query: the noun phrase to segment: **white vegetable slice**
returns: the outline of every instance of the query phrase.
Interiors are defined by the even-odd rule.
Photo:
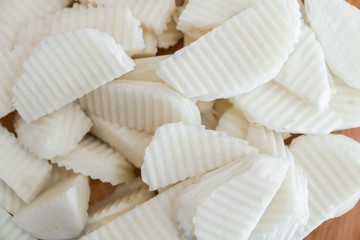
[[[160,35],[157,35],[157,47],[167,49],[172,46],[174,46],[182,37],[183,39],[183,33],[175,28],[177,26],[173,19],[167,25],[167,27],[165,31]]]
[[[0,3],[0,27],[1,25],[0,34],[1,35],[0,42],[0,49],[8,48],[12,48],[16,41],[17,35],[20,29],[24,26],[30,21],[34,19],[43,17],[51,13],[68,5],[73,1],[69,0],[56,0],[52,1],[44,0],[35,0],[31,1],[25,0],[19,0],[15,1],[9,0],[2,0]]]
[[[359,49],[360,40],[358,37],[360,34],[360,29],[358,26],[360,23],[360,10],[343,0],[305,0],[305,9],[309,22],[324,50],[325,58],[329,67],[332,71],[336,75],[347,83],[349,86],[360,89],[360,69],[358,66],[360,62],[360,47]]]
[[[44,239],[66,239],[75,237],[80,233],[86,222],[88,203],[90,194],[90,190],[88,182],[88,178],[80,175],[76,175],[57,184],[37,197],[32,203],[21,209],[18,213],[14,215],[13,222],[36,237]]]
[[[201,202],[196,209],[196,213],[193,219],[196,237],[200,240],[205,239],[209,240],[214,239],[247,239],[261,217],[283,181],[289,166],[289,161],[265,155],[248,156],[246,165],[241,167],[236,171],[228,169],[234,171],[226,181],[222,180],[223,184],[215,188],[205,200]]]
[[[284,144],[283,136],[279,133],[268,128],[264,126],[258,125],[254,123],[250,123],[247,131],[247,135],[245,139],[248,141],[251,146],[258,148],[260,153],[266,154],[283,158],[287,157],[285,142]]]
[[[69,170],[67,170],[63,167],[59,167],[58,165],[54,164],[52,164],[52,169],[50,177],[45,186],[43,191],[45,191],[50,188],[57,183],[66,179],[70,178],[76,174],[73,171]]]
[[[41,191],[49,177],[52,167],[48,162],[39,158],[24,148],[14,135],[8,132],[4,127],[0,127],[0,157],[1,155],[0,164],[0,178],[10,187],[14,190],[19,197],[27,203],[34,199],[37,194]]]
[[[216,128],[217,131],[221,131],[225,132],[231,136],[239,138],[245,139],[248,133],[249,122],[241,111],[232,106],[226,110],[222,115]]]
[[[344,136],[338,135],[317,135],[313,136],[301,136],[293,140],[290,147],[296,162],[301,165],[308,180],[310,217],[306,225],[297,229],[294,239],[302,239],[327,219],[332,218],[339,208],[345,202],[353,197],[359,190],[360,179],[358,177],[358,172],[360,168],[360,162],[359,155],[353,153],[352,148],[356,147],[356,151],[360,152],[360,144]]]
[[[143,181],[149,185],[151,190],[157,189],[179,181],[208,171],[251,153],[256,153],[257,149],[250,147],[246,141],[229,136],[225,133],[211,130],[205,130],[204,126],[179,123],[170,123],[162,126],[157,129],[153,138],[145,152],[144,163],[141,170]]]
[[[0,209],[2,208],[8,212],[13,215],[22,208],[25,204],[21,198],[3,181],[0,178]]]
[[[7,211],[0,207],[0,239],[7,240],[35,240],[37,239],[17,226],[12,222],[12,217]]]
[[[116,44],[113,38],[107,34],[93,29],[79,29],[44,38],[23,65],[25,71],[16,81],[13,91],[14,96],[13,101],[15,107],[23,119],[27,122],[35,120],[65,105],[121,75],[129,71],[133,68],[134,63],[124,52],[121,46]]]
[[[159,65],[158,73],[159,77],[186,97],[202,100],[212,100],[218,98],[226,98],[250,91],[276,76],[292,51],[296,40],[300,32],[300,15],[297,0],[277,0],[271,1],[264,0],[235,16],[190,45],[180,50]]]
[[[49,36],[50,34],[53,15],[53,14],[46,16],[42,18],[37,18],[33,20],[28,22],[25,26],[21,28],[17,37],[17,41],[16,44],[19,45],[23,45],[25,44],[30,45],[34,47],[45,37]],[[63,9],[59,10],[57,11],[63,11]]]
[[[143,158],[145,154],[145,150],[149,144],[153,136],[144,132],[122,126],[120,126],[95,115],[91,115],[91,118],[94,124],[91,130],[92,133],[100,139],[110,145],[111,147],[120,152],[125,156],[127,160],[133,164],[136,168],[141,168],[143,162]]]
[[[83,240],[120,239],[144,240],[173,239],[179,239],[181,234],[173,217],[173,209],[177,198],[181,191],[182,191],[193,182],[193,179],[189,179],[182,182],[142,204],[89,234],[80,239]]]
[[[168,58],[170,56],[168,55],[165,55],[161,56],[149,57],[134,59],[135,65],[134,70],[131,71],[125,74],[120,77],[122,79],[126,79],[144,81],[162,82],[162,80],[157,76],[156,71],[158,66],[160,62]]]
[[[98,29],[99,31],[107,33],[114,38],[115,42],[121,45],[126,53],[131,56],[142,51],[145,46],[141,28],[140,25],[140,21],[134,17],[130,9],[120,4],[109,6],[99,6],[95,8],[90,5],[88,8],[67,8],[56,12],[53,17],[50,34],[53,35],[58,34],[63,32],[80,28],[89,28]]]
[[[83,140],[79,142],[78,146],[71,152],[66,155],[56,157],[50,161],[62,167],[64,167],[68,170],[70,169],[77,173],[80,173],[86,176],[89,176],[93,179],[99,179],[103,182],[110,182],[113,186],[131,180],[134,176],[132,165],[126,161],[123,155],[116,151],[106,144],[90,136],[86,136]]]
[[[302,23],[301,32],[299,39],[295,46],[295,50],[290,55],[280,72],[275,78],[274,80],[285,87],[292,93],[305,100],[322,110],[328,108],[329,102],[331,97],[331,93],[328,78],[328,74],[323,51],[321,46],[317,40],[316,40],[314,32],[304,23]]]
[[[242,110],[250,122],[255,122],[266,126],[279,132],[318,134],[328,133],[336,129],[341,125],[342,121],[335,111],[328,109],[321,111],[312,105],[297,97],[284,88],[279,84],[273,81],[270,82],[259,87],[251,92],[232,98],[231,101],[236,107]]]
[[[18,116],[17,117],[14,124],[19,141],[32,152],[41,158],[47,159],[51,159],[59,155],[64,155],[75,149],[77,144],[90,129],[92,125],[91,120],[87,117],[78,104],[71,103],[50,114],[36,120],[30,123],[26,122]]]
[[[155,56],[158,50],[157,47],[157,38],[155,34],[144,29],[143,32],[143,37],[145,46],[143,50],[131,57],[139,58],[150,57],[151,57]]]
[[[116,124],[141,131],[144,131],[151,134],[155,132],[156,128],[166,123],[183,121],[181,122],[196,124],[200,124],[200,113],[195,103],[187,99],[161,82],[152,82],[125,80],[118,80],[110,83],[87,95],[80,99],[81,106],[89,112],[97,115]]]
[[[29,45],[16,45],[12,51],[7,49],[0,51],[0,118],[15,110],[12,101],[13,94],[12,91],[12,87],[14,86],[16,79],[20,76],[23,71],[22,63],[23,63],[25,59],[29,56],[33,48]]]

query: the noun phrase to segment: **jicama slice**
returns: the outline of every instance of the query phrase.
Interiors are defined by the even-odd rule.
[[[131,164],[126,161],[123,155],[116,151],[106,144],[90,136],[85,136],[83,140],[79,142],[79,143],[75,149],[66,155],[56,157],[50,161],[62,167],[64,167],[68,170],[72,170],[76,173],[80,173],[86,176],[89,176],[93,179],[99,179],[103,182],[108,182],[115,185],[131,180],[134,176],[134,170]]]
[[[337,211],[347,200],[351,199],[354,195],[359,193],[360,180],[357,175],[360,169],[360,160],[359,155],[353,153],[352,148],[356,148],[356,152],[360,152],[360,144],[344,136],[343,135],[327,135],[301,136],[293,140],[290,147],[296,162],[301,165],[308,180],[309,197],[308,198],[310,215],[309,220],[306,225],[297,229],[294,239],[302,239],[327,219],[332,218]]]
[[[8,132],[5,128],[0,126],[0,157],[1,155],[0,164],[0,177],[8,186],[12,188],[21,199],[26,203],[31,202],[44,186],[50,175],[52,166],[46,161],[39,158],[24,148],[14,135]]]
[[[134,59],[135,65],[134,70],[131,71],[125,74],[120,77],[122,79],[126,79],[144,81],[162,82],[162,80],[157,76],[156,71],[157,68],[160,62],[168,58],[170,56],[168,55],[162,55],[164,56],[147,57]]]
[[[225,132],[231,136],[239,138],[245,139],[248,133],[249,122],[241,111],[232,106],[226,110],[219,120],[219,122],[216,128],[217,131],[221,131]]]
[[[142,184],[135,188],[129,191],[122,194],[117,194],[117,198],[112,201],[108,203],[98,210],[94,212],[90,212],[86,227],[85,228],[85,232],[90,232],[113,220],[117,217],[125,213],[155,196],[155,192],[150,192],[146,184],[142,183]]]
[[[69,170],[67,170],[63,167],[59,167],[58,165],[54,164],[52,164],[52,169],[50,177],[45,186],[43,191],[45,191],[50,188],[57,183],[66,179],[70,178],[76,174],[73,171]]]
[[[167,86],[164,83],[126,80],[116,80],[94,91],[80,99],[81,106],[90,113],[92,113],[121,126],[125,126],[132,129],[136,129],[140,131],[144,131],[151,134],[155,132],[156,128],[166,123],[177,122],[181,121],[187,123],[196,124],[200,124],[200,113],[195,103],[185,98],[178,93]]]
[[[245,166],[240,161],[227,171],[227,179],[223,176],[221,180],[214,177],[213,181],[221,181],[222,184],[215,183],[215,187],[208,195],[196,208],[196,213],[193,220],[195,236],[200,240],[205,239],[209,240],[214,239],[247,239],[261,217],[283,181],[289,166],[289,161],[279,158],[272,157],[265,155],[257,155],[247,157]],[[235,166],[240,164],[240,168]],[[222,175],[226,174],[225,170]]]
[[[178,184],[128,212],[94,231],[88,235],[81,238],[81,240],[90,240],[113,239],[121,240],[122,239],[142,240],[151,239],[155,240],[164,239],[179,239],[181,234],[173,217],[173,209],[177,198],[181,191],[182,191],[194,181],[193,179],[189,179]]]
[[[316,134],[322,134],[331,132],[341,126],[342,122],[341,118],[337,115],[335,111],[328,109],[321,111],[312,105],[292,94],[277,83],[272,81],[259,87],[251,92],[232,98],[231,101],[235,106],[243,111],[249,121],[258,123],[276,131],[281,132]]]
[[[43,17],[49,14],[54,12],[58,9],[65,7],[71,3],[71,0],[56,0],[52,1],[44,0],[34,0],[30,1],[26,0],[19,0],[15,1],[9,0],[0,1],[0,27],[1,25],[0,33],[1,36],[0,41],[0,49],[8,48],[12,48],[16,41],[17,35],[20,29],[24,26],[30,21],[34,19]]]
[[[242,157],[251,153],[256,153],[257,149],[250,147],[246,141],[229,136],[225,133],[211,130],[205,130],[204,126],[179,123],[170,123],[162,126],[157,129],[153,138],[145,152],[144,162],[141,171],[143,181],[150,186],[150,190],[154,190],[185,179],[208,171]]]
[[[145,46],[143,50],[131,57],[138,58],[151,57],[155,56],[158,50],[157,47],[157,38],[155,34],[144,29],[143,32],[143,37]]]
[[[280,72],[275,78],[274,80],[285,87],[292,93],[301,98],[309,102],[321,110],[328,108],[331,95],[326,65],[323,51],[321,46],[317,40],[316,40],[314,32],[304,23],[302,23],[301,32],[299,39],[295,46],[295,50],[290,55]]]
[[[357,66],[360,61],[360,51],[359,47],[360,41],[358,37],[360,34],[360,29],[358,26],[360,23],[360,10],[343,0],[305,0],[305,10],[310,24],[323,48],[327,64],[334,74],[346,82],[349,86],[360,89],[360,68]],[[325,26],[332,26],[330,27],[323,27]]]
[[[35,240],[37,239],[17,226],[12,222],[12,217],[7,211],[0,207],[0,239],[7,240]]]
[[[50,35],[53,14],[46,16],[42,18],[37,18],[33,20],[28,22],[25,26],[21,28],[18,34],[17,39],[16,45],[23,45],[25,44],[30,45],[34,47],[44,38]],[[63,10],[59,10],[57,11],[61,11]]]
[[[245,139],[248,141],[251,146],[258,148],[260,153],[271,155],[283,158],[286,158],[286,148],[283,137],[281,134],[268,128],[264,126],[258,125],[254,123],[250,123],[247,130],[247,134]]]
[[[95,8],[90,5],[86,8],[67,8],[56,12],[52,18],[52,22],[50,34],[53,35],[58,34],[63,32],[80,28],[91,28],[100,30],[101,32],[105,32],[114,38],[115,42],[121,45],[126,53],[131,56],[142,51],[145,46],[141,28],[140,25],[140,21],[134,17],[130,9],[120,4],[109,6],[99,6]]]
[[[167,27],[165,31],[162,34],[158,35],[157,36],[157,47],[160,48],[168,49],[169,47],[173,46],[183,37],[183,33],[180,31],[176,29],[176,24],[173,19],[167,25]]]
[[[36,237],[44,239],[66,239],[76,237],[81,231],[85,225],[87,217],[87,212],[90,190],[87,177],[79,175],[76,175],[57,184],[37,197],[35,200],[15,214],[13,218],[13,222]]]
[[[19,141],[32,152],[41,158],[47,159],[51,159],[59,155],[64,155],[75,149],[77,144],[90,129],[92,125],[91,120],[87,117],[78,104],[71,103],[37,120],[30,123],[26,122],[18,116],[15,121],[15,128]]]
[[[8,212],[13,215],[22,208],[25,204],[21,198],[4,182],[0,179],[0,209],[2,208]]]
[[[199,100],[212,100],[218,98],[226,98],[250,91],[270,80],[276,76],[294,48],[295,41],[300,33],[300,15],[297,0],[277,0],[271,1],[263,0],[230,19],[190,45],[178,51],[172,56],[161,63],[157,72],[160,78],[182,94],[187,97]]]
[[[94,29],[79,29],[44,38],[23,65],[25,71],[16,81],[13,89],[14,97],[13,99],[14,105],[23,119],[27,122],[35,120],[65,105],[121,75],[129,71],[133,68],[134,63],[124,52],[121,46],[116,44],[113,38],[107,34]]]
[[[122,126],[120,126],[95,115],[90,115],[94,125],[91,130],[92,133],[100,139],[110,145],[110,146],[124,155],[128,161],[132,163],[136,168],[141,168],[143,162],[143,158],[145,154],[145,150],[149,144],[153,136],[144,132]]]
[[[0,118],[15,110],[12,101],[13,94],[12,93],[12,87],[14,86],[16,79],[20,76],[23,71],[22,63],[23,63],[25,59],[29,56],[33,48],[29,45],[21,45],[13,47],[15,48],[11,51],[7,49],[0,51]]]

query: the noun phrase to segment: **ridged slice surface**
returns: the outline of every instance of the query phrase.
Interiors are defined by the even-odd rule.
[[[87,213],[88,203],[90,196],[90,190],[88,178],[79,174],[60,182],[44,192],[28,205],[20,210],[15,216],[14,214],[13,222],[38,238],[43,239],[67,239],[76,237],[81,231],[85,225],[87,218]]]
[[[30,21],[34,19],[43,17],[60,9],[69,5],[73,1],[69,0],[57,0],[53,1],[41,0],[32,0],[34,1],[23,0],[13,1],[5,0],[0,2],[0,27],[1,25],[0,34],[1,35],[0,42],[0,49],[8,48],[12,48],[16,41],[17,35],[20,29],[24,26]]]
[[[143,181],[149,185],[151,190],[157,189],[185,179],[208,171],[230,162],[251,153],[256,153],[257,149],[250,147],[246,141],[229,136],[225,133],[211,130],[205,130],[204,126],[180,123],[166,124],[158,128],[153,138],[145,152],[144,163],[141,170]]]
[[[329,84],[326,64],[322,48],[311,28],[302,22],[301,33],[293,51],[286,62],[278,75],[273,79],[277,82],[282,85],[295,95],[307,101],[322,110],[328,108],[329,102],[331,97],[331,93]]]
[[[135,65],[134,70],[131,71],[125,74],[120,77],[122,79],[126,79],[144,81],[162,82],[162,80],[157,76],[156,71],[158,66],[160,62],[168,58],[170,56],[168,55],[165,55],[161,56],[147,57],[134,59]]]
[[[149,144],[153,136],[144,132],[122,126],[120,126],[95,115],[90,115],[94,125],[90,131],[97,137],[108,144],[113,148],[123,154],[129,162],[131,162],[136,168],[141,168],[143,162],[143,158],[145,154],[145,150]]]
[[[158,50],[157,47],[157,38],[155,34],[145,29],[143,29],[143,37],[145,46],[142,51],[138,53],[131,57],[139,58],[150,57],[151,57],[155,56]]]
[[[12,222],[12,217],[7,211],[0,207],[0,239],[7,240],[36,240],[36,238],[32,236],[28,233],[23,230]]]
[[[23,200],[3,181],[0,178],[0,208],[2,208],[8,212],[13,215],[22,208],[25,204]]]
[[[171,239],[179,239],[181,234],[178,228],[177,224],[173,218],[173,209],[177,198],[184,189],[192,183],[192,179],[187,180],[182,182],[142,204],[89,234],[80,239],[83,240],[120,239],[146,240]]]
[[[359,49],[360,40],[358,37],[360,34],[360,29],[358,26],[360,23],[360,14],[359,9],[345,1],[341,0],[305,0],[305,11],[310,24],[323,48],[326,61],[333,73],[346,82],[349,86],[360,89],[360,68],[357,66],[360,61],[360,47]],[[331,27],[325,27],[323,26],[333,26]]]
[[[239,13],[244,10],[256,4],[260,0],[224,0],[220,1],[214,0],[192,0],[186,5],[184,10],[180,16],[178,24],[178,28],[184,32],[191,30],[197,29],[201,30],[214,28],[229,19],[234,15]]]
[[[67,104],[129,71],[132,70],[134,63],[124,52],[121,46],[116,44],[113,38],[107,34],[94,29],[77,29],[79,30],[70,31],[49,37],[40,42],[28,59],[23,64],[24,70],[23,74],[17,79],[13,88],[13,92],[14,96],[13,101],[15,107],[24,120],[28,122],[35,120]]]
[[[9,133],[4,127],[0,127],[0,157],[1,155],[0,164],[0,177],[8,186],[12,188],[19,197],[26,203],[30,203],[43,188],[50,175],[51,170],[51,166],[48,162],[37,157],[32,153],[25,149],[13,134]]]
[[[258,123],[279,132],[303,133],[310,134],[319,134],[328,133],[336,129],[341,126],[342,120],[336,113],[334,110],[328,109],[321,111],[312,105],[299,98],[291,93],[276,82],[272,81],[259,87],[251,92],[232,98],[231,101],[235,106],[243,111],[249,121]]]
[[[157,47],[160,48],[168,49],[169,47],[174,46],[182,37],[183,39],[183,33],[180,31],[176,29],[176,23],[172,19],[167,25],[167,27],[165,31],[162,34],[158,35],[157,36]]]
[[[72,170],[77,173],[80,173],[86,176],[89,176],[93,179],[99,179],[103,182],[110,182],[113,186],[131,180],[134,176],[132,165],[126,161],[123,155],[116,151],[106,144],[90,136],[86,136],[77,146],[73,151],[66,155],[56,157],[50,161],[62,167],[64,167],[68,170]]]
[[[191,44],[178,51],[172,56],[160,64],[157,73],[160,78],[186,97],[209,101],[218,98],[228,98],[251,90],[275,77],[278,73],[292,51],[296,40],[300,32],[300,15],[297,0],[281,0],[269,1],[263,0],[232,18]]]
[[[302,239],[323,222],[330,218],[334,217],[335,213],[342,204],[353,197],[359,190],[360,180],[358,177],[358,173],[360,166],[360,160],[359,155],[350,150],[356,146],[357,152],[360,150],[360,144],[344,136],[338,135],[316,135],[314,136],[301,136],[293,140],[290,146],[292,152],[295,160],[303,169],[308,181],[308,185],[309,195],[308,199],[310,215],[309,220],[306,225],[297,229],[294,239]],[[343,140],[344,137],[349,140]]]
[[[286,148],[282,134],[268,128],[264,126],[258,125],[254,123],[250,123],[247,130],[247,134],[245,139],[248,141],[251,146],[258,148],[260,153],[279,157],[286,158]]]
[[[52,18],[52,21],[50,34],[53,35],[67,31],[82,28],[90,28],[97,29],[102,32],[105,32],[112,36],[117,44],[121,44],[125,52],[130,56],[140,52],[145,47],[139,20],[134,17],[130,9],[120,4],[111,6],[99,6],[95,8],[90,5],[86,8],[67,8],[56,12]]]
[[[64,155],[75,149],[77,144],[90,129],[92,125],[91,120],[87,117],[78,104],[74,103],[71,103],[49,114],[30,123],[25,122],[21,117],[17,116],[15,123],[15,129],[18,139],[26,148],[41,158],[47,159],[51,159],[59,155]]]
[[[289,162],[285,160],[265,155],[258,155],[247,158],[248,162],[241,170],[240,172],[218,187],[214,189],[206,199],[197,208],[193,220],[196,238],[200,240],[205,239],[209,240],[214,239],[247,239],[265,211],[283,181],[289,166]]]
[[[177,122],[182,122],[196,124],[200,124],[200,113],[195,103],[181,95],[164,84],[159,82],[152,82],[125,80],[118,80],[110,83],[87,95],[80,99],[80,105],[90,113],[97,115],[116,124],[140,131],[144,131],[150,134],[154,133],[156,128],[166,123]]]
[[[44,38],[50,35],[53,13],[42,18],[37,18],[29,22],[19,30],[19,31],[16,44],[19,45],[27,44],[32,46],[34,47]],[[63,9],[56,11],[64,11],[64,9]]]
[[[75,174],[73,171],[69,170],[67,170],[63,167],[59,167],[58,165],[54,164],[52,164],[52,169],[50,177],[45,186],[43,191],[45,191],[50,188],[52,187],[59,182],[69,178],[75,175]]]
[[[226,110],[222,115],[216,128],[217,131],[223,131],[230,135],[231,136],[244,139],[246,138],[248,131],[249,123],[245,116],[240,110],[236,108],[232,106]]]
[[[15,83],[16,79],[20,76],[23,71],[22,64],[25,60],[30,54],[33,48],[29,45],[16,45],[13,50],[5,49],[0,52],[0,118],[15,110],[12,100],[13,96],[12,89]]]

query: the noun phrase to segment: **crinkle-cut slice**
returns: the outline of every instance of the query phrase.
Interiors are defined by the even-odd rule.
[[[196,104],[198,106],[200,113],[203,113],[201,114],[212,111],[213,107],[214,107],[215,101],[197,101]]]
[[[62,156],[58,156],[51,160],[54,164],[55,163],[61,167],[64,167],[68,170],[72,170],[76,173],[80,173],[86,176],[89,176],[93,179],[99,179],[103,182],[108,182],[115,185],[131,180],[134,176],[134,170],[131,164],[127,162],[123,155],[104,143],[91,136],[85,136],[83,140],[81,140],[75,149],[66,155]]]
[[[218,121],[214,113],[212,112],[201,113],[201,124],[205,126],[205,128],[211,130],[215,130],[217,125],[218,125]]]
[[[293,140],[290,147],[296,162],[301,165],[308,180],[309,197],[308,198],[310,215],[309,220],[305,225],[298,228],[295,234],[295,239],[302,239],[323,222],[328,219],[334,217],[336,212],[341,206],[355,195],[359,193],[360,180],[358,174],[360,167],[360,158],[358,154],[354,154],[353,147],[358,153],[360,150],[360,144],[344,136],[327,134],[329,135],[325,135],[301,136]]]
[[[298,41],[295,46],[295,50],[291,54],[279,73],[274,79],[277,82],[282,85],[292,93],[305,100],[322,110],[328,108],[329,102],[331,97],[331,93],[328,78],[328,74],[323,51],[320,43],[316,40],[314,32],[304,23],[302,23],[301,32]]]
[[[71,31],[48,37],[41,41],[27,60],[23,64],[24,72],[16,81],[12,91],[14,95],[13,100],[15,108],[26,122],[30,122],[56,110],[82,96],[129,71],[133,68],[134,64],[132,60],[125,54],[121,46],[116,44],[113,38],[107,34],[94,29],[80,29]]]
[[[281,185],[289,167],[289,161],[279,158],[273,157],[266,155],[255,155],[245,158],[246,164],[244,166],[241,160],[232,168],[228,169],[229,173],[225,175],[226,171],[223,172],[222,180],[213,178],[212,182],[216,181],[210,194],[205,194],[208,196],[197,205],[195,215],[192,221],[194,225],[194,232],[196,237],[200,240],[205,239],[209,240],[214,239],[247,239],[258,222]],[[240,167],[236,168],[239,163]],[[222,182],[221,184],[216,182]]]
[[[16,79],[20,76],[23,71],[22,64],[25,60],[30,54],[33,48],[29,45],[19,45],[15,46],[13,50],[5,49],[0,52],[0,118],[15,110],[12,101],[13,94],[12,91],[12,87],[14,86]]]
[[[186,32],[189,30],[200,29],[198,30],[210,29],[215,27],[221,24],[233,16],[250,7],[256,4],[260,0],[224,0],[220,1],[216,0],[192,0],[186,5],[184,10],[180,16],[178,24],[178,29],[183,30],[181,31]]]
[[[245,140],[240,139],[229,136],[225,133],[211,130],[205,130],[204,126],[181,123],[170,123],[162,126],[157,129],[153,138],[145,152],[144,163],[141,169],[142,177],[143,181],[150,186],[150,190],[154,190],[199,174],[218,167],[251,153],[257,153],[257,149],[250,147]]]
[[[300,15],[297,0],[275,0],[271,1],[263,0],[230,19],[198,40],[178,51],[172,56],[160,64],[157,73],[161,79],[185,96],[199,100],[212,100],[218,98],[226,98],[250,91],[270,80],[276,76],[294,48],[295,41],[300,33]]]
[[[143,32],[143,37],[145,46],[142,51],[132,56],[132,57],[137,58],[151,57],[155,56],[158,50],[157,47],[157,38],[155,34],[144,29]]]
[[[76,175],[72,177],[60,182],[38,196],[33,202],[21,209],[18,213],[14,215],[13,222],[36,237],[43,239],[66,239],[76,237],[81,231],[85,225],[87,218],[88,203],[90,195],[90,189],[87,177],[80,175]]]
[[[260,153],[267,154],[283,158],[287,157],[286,156],[286,148],[282,134],[268,128],[264,126],[253,123],[250,123],[247,130],[247,134],[245,139],[248,141],[251,146],[258,148]]]
[[[59,182],[69,178],[75,175],[75,173],[74,172],[70,170],[66,170],[64,167],[60,167],[56,164],[52,164],[52,169],[50,177],[45,186],[43,191],[45,191],[47,190]]]
[[[5,240],[36,240],[36,238],[32,236],[19,227],[15,225],[16,224],[12,222],[12,216],[5,210],[1,207],[0,208],[0,239]]]
[[[326,61],[333,73],[346,82],[347,85],[355,88],[360,89],[360,69],[358,66],[360,62],[360,47],[359,49],[360,40],[358,37],[360,34],[360,28],[358,27],[360,23],[360,10],[343,0],[305,0],[305,10],[310,24],[323,48]]]
[[[48,162],[39,158],[24,148],[14,135],[8,132],[5,128],[0,126],[0,167],[0,177],[8,186],[12,188],[19,197],[26,203],[30,203],[43,188],[49,178],[52,167]]]
[[[29,150],[41,158],[47,159],[51,159],[59,155],[64,155],[75,149],[77,144],[91,128],[92,124],[91,120],[87,117],[78,104],[74,103],[71,103],[55,111],[50,114],[29,123],[25,122],[19,115],[15,120],[15,131],[20,142]]]
[[[25,204],[21,198],[3,181],[0,178],[0,208],[2,208],[8,212],[13,215],[22,208]]]
[[[136,168],[141,168],[143,162],[143,158],[145,154],[145,150],[149,144],[153,136],[142,131],[140,131],[123,126],[120,126],[95,115],[90,115],[93,122],[93,126],[91,132],[97,137],[111,146],[111,147],[120,152],[125,156],[127,160],[133,164]]]
[[[337,128],[339,129],[344,129],[351,128],[360,127],[360,89],[355,89],[344,84],[339,81],[332,86],[334,92],[331,98],[330,104],[330,108],[334,110],[342,119],[342,125]]]
[[[170,88],[166,84],[159,82],[151,82],[127,80],[116,80],[94,91],[80,99],[81,106],[90,113],[97,115],[116,124],[140,131],[144,131],[150,134],[154,133],[156,128],[166,123],[177,122],[181,122],[195,124],[200,124],[200,114],[199,110],[194,102],[184,97]]]
[[[167,24],[167,28],[166,29],[161,35],[157,35],[157,47],[167,49],[172,46],[174,46],[182,37],[183,39],[183,33],[180,31],[176,29],[176,24],[173,19],[172,21],[171,21]]]
[[[178,226],[173,217],[173,211],[176,200],[180,193],[188,186],[194,182],[193,177],[180,183],[140,205],[121,216],[81,238],[81,240],[90,240],[113,239],[122,240],[120,239],[145,240],[174,239],[179,239],[181,234],[178,228]]]
[[[248,131],[249,123],[244,114],[238,109],[237,109],[233,106],[232,106],[226,110],[222,115],[219,120],[216,130],[225,132],[229,135],[235,137],[245,139],[248,134]]]
[[[17,41],[16,44],[19,45],[27,44],[32,46],[34,47],[45,37],[49,36],[50,34],[53,15],[52,14],[46,16],[42,18],[37,18],[33,20],[28,22],[25,26],[20,29],[17,37]],[[57,11],[61,11],[63,10],[59,10]]]
[[[86,4],[90,3],[92,4],[110,6],[115,4],[120,3],[131,9],[135,17],[139,19],[144,27],[148,30],[158,35],[162,34],[166,29],[166,25],[170,20],[171,16],[176,8],[175,1],[171,0],[80,0],[81,4]]]
[[[145,46],[141,28],[140,25],[140,21],[134,17],[130,9],[121,4],[118,4],[110,6],[99,6],[95,8],[90,5],[86,8],[67,8],[56,12],[53,17],[50,34],[53,35],[58,34],[63,32],[80,28],[91,28],[100,30],[101,32],[105,32],[114,38],[115,42],[121,45],[126,53],[131,56],[142,51]]]
[[[342,122],[341,118],[337,115],[335,111],[330,109],[320,110],[303,100],[294,95],[277,83],[272,81],[259,87],[251,92],[232,98],[231,101],[235,106],[243,111],[249,121],[252,122],[258,123],[276,131],[281,132],[301,133],[310,134],[322,134],[331,132],[341,126]]]
[[[84,232],[91,232],[96,229],[115,219],[117,217],[124,214],[130,210],[150,199],[155,196],[155,192],[150,192],[147,185],[143,183],[140,186],[122,194],[118,194],[117,198],[110,202],[109,202],[101,208],[94,212],[89,213],[87,224]]]
[[[163,55],[161,56],[147,57],[134,59],[135,65],[134,70],[131,71],[121,76],[120,79],[126,79],[144,81],[162,82],[162,80],[157,76],[156,71],[158,66],[160,62],[168,58],[170,56],[168,55]]]
[[[20,29],[24,26],[30,21],[35,19],[44,17],[48,14],[55,12],[57,10],[67,6],[73,1],[71,0],[54,0],[50,1],[46,0],[34,0],[30,1],[26,0],[19,0],[15,1],[11,0],[2,0],[0,3],[0,27],[1,25],[0,34],[0,49],[11,48],[15,45],[17,38],[18,33]]]

